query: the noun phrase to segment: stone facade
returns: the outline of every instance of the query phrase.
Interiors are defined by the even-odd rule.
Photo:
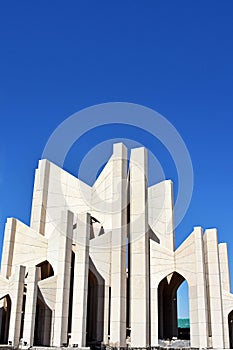
[[[0,342],[18,346],[21,338],[27,347],[38,345],[58,347],[65,344],[82,347],[102,343],[118,347],[123,346],[140,347],[157,346],[160,339],[178,337],[176,292],[181,283],[186,280],[188,284],[190,313],[190,338],[191,346],[197,348],[228,348],[233,346],[233,296],[230,291],[227,245],[224,243],[218,244],[217,230],[194,227],[193,231],[177,250],[174,244],[173,206],[173,190],[171,181],[167,180],[150,187],[147,184],[147,151],[143,148],[131,149],[130,162],[127,161],[127,148],[120,143],[113,146],[113,154],[92,187],[89,186],[47,160],[41,160],[36,171],[33,196],[30,227],[13,218],[7,220],[4,239],[0,280]]]

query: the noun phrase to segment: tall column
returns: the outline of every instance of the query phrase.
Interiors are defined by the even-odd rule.
[[[206,280],[205,261],[204,257],[203,234],[201,227],[194,227],[195,247],[195,256],[196,276],[195,285],[189,286],[190,312],[190,329],[191,343],[192,347],[204,348],[208,348],[208,316],[207,301]]]
[[[59,243],[58,266],[57,288],[55,308],[54,330],[53,339],[53,345],[58,347],[67,342],[69,304],[70,278],[71,266],[72,246],[73,224],[73,214],[69,211],[65,212],[62,212],[61,219]]]
[[[49,181],[50,169],[50,164],[48,160],[44,159],[39,161],[39,165],[38,169],[36,169],[34,185],[32,205],[31,215],[30,226],[31,227],[38,232],[43,235],[45,234],[46,211],[47,206],[48,192]]]
[[[127,148],[121,143],[114,145],[112,163],[113,161],[112,180],[113,191],[112,198],[112,244],[111,267],[111,305],[110,338],[110,344],[114,346],[125,346],[126,342],[126,264],[126,251],[127,229]]]
[[[131,320],[131,347],[145,347],[150,345],[149,332],[149,318],[150,320],[149,311],[149,248],[148,225],[147,189],[147,153],[144,147],[131,150],[130,169],[130,296],[131,302],[130,306]]]
[[[225,243],[221,243],[218,245],[219,249],[219,260],[220,264],[221,280],[222,291],[226,291],[226,292],[230,293],[230,281],[229,268],[228,253],[227,244]],[[229,332],[228,319],[228,315],[223,315],[223,319],[224,327],[223,325],[224,331],[224,344],[225,348],[229,348]]]
[[[4,239],[2,252],[1,273],[2,276],[8,279],[11,275],[12,269],[13,253],[14,249],[15,239],[17,224],[17,220],[13,218],[8,218],[5,226]]]
[[[151,288],[150,303],[150,309],[152,310],[151,315],[151,346],[158,346],[158,328],[159,324],[158,315],[158,286],[152,282],[153,287]],[[162,312],[160,316],[161,318],[162,316]]]
[[[205,253],[207,268],[207,273],[209,304],[209,308],[211,328],[212,344],[213,348],[224,348],[223,322],[222,301],[221,281],[220,276],[219,258],[217,236],[217,229],[207,229],[204,234],[205,248]]]
[[[24,289],[25,267],[23,266],[16,266],[15,268],[15,272],[13,276],[10,280],[10,295],[12,303],[11,308],[10,324],[9,331],[9,341],[12,341],[12,345],[16,348],[19,344],[20,336],[21,321],[22,313],[23,297]]]
[[[77,233],[77,239],[76,244],[73,249],[75,254],[74,275],[73,294],[72,317],[71,344],[77,344],[81,347],[86,347],[86,330],[87,308],[88,281],[89,265],[89,250],[90,228],[90,214],[78,214]]]
[[[24,327],[23,336],[23,340],[26,341],[29,346],[33,346],[34,338],[35,319],[36,315],[37,294],[39,274],[39,268],[37,267],[31,267],[28,269],[27,286],[27,290],[26,299],[25,310]]]
[[[227,244],[225,243],[220,243],[219,245],[218,243],[219,253],[219,261],[220,265],[221,281],[222,289],[230,293],[230,281],[229,266],[228,253]]]
[[[109,301],[110,296],[109,289],[110,289],[109,285],[105,285],[104,294],[104,331],[103,340],[104,344],[108,344],[109,338],[108,339],[109,333],[109,314],[110,310],[109,305],[110,304]]]

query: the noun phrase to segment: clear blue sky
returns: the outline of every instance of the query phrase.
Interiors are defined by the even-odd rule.
[[[29,220],[34,171],[40,158],[46,142],[53,130],[67,117],[85,107],[95,104],[113,101],[123,101],[141,104],[154,109],[170,120],[182,136],[189,150],[194,168],[195,184],[192,202],[185,218],[176,231],[178,245],[191,232],[193,226],[218,227],[220,240],[229,242],[230,267],[233,279],[233,162],[232,158],[233,140],[233,1],[198,0],[108,1],[43,1],[38,2],[26,1],[5,1],[0,4],[0,114],[1,118],[0,157],[0,236],[2,240],[6,217],[13,216],[28,224]],[[166,177],[176,181],[176,174],[165,153],[158,145],[158,158],[164,166]],[[100,129],[98,134],[93,133],[81,144],[84,154],[94,144],[107,137],[106,131]],[[70,172],[74,172],[79,158],[79,152],[74,147],[65,166]],[[136,141],[149,142],[144,134],[135,135]],[[124,131],[119,129],[115,136],[119,138]],[[114,138],[114,129],[108,135]]]

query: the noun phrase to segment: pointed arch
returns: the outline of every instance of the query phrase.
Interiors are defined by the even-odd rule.
[[[103,341],[104,312],[104,290],[105,282],[104,280],[97,270],[90,257],[89,262],[88,290],[87,311],[86,341],[86,346],[95,346],[99,344]]]
[[[174,271],[165,277],[161,280],[158,286],[158,333],[159,339],[171,339],[174,337],[178,338],[179,334],[178,329],[177,306],[177,291],[180,286],[186,279],[178,272]]]
[[[8,344],[9,328],[10,321],[11,307],[11,299],[8,293],[7,295],[0,299],[0,344]]]

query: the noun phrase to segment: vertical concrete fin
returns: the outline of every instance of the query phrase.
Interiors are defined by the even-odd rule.
[[[222,290],[224,290],[230,293],[230,280],[229,267],[228,252],[228,248],[226,243],[221,243],[218,245],[219,249],[219,254],[220,270],[221,276]]]
[[[1,275],[6,278],[10,278],[12,271],[12,265],[14,252],[15,236],[16,234],[17,220],[13,218],[8,218],[5,227],[4,239],[2,255],[1,271]]]
[[[111,311],[110,334],[110,343],[114,346],[126,346],[126,250],[127,228],[127,148],[121,143],[113,145],[113,155],[112,159],[113,163],[112,180],[113,191],[112,196],[112,243],[111,266]]]
[[[22,313],[23,299],[24,287],[25,271],[25,267],[23,266],[16,266],[15,272],[10,281],[10,295],[12,303],[11,308],[10,322],[9,333],[9,341],[12,341],[12,345],[17,348],[19,344],[20,336],[21,323]]]
[[[130,164],[130,274],[130,297],[131,301],[130,308],[131,332],[131,347],[145,347],[150,345],[150,328],[149,324],[150,320],[149,301],[149,248],[148,225],[148,206],[147,199],[148,195],[147,180],[147,173],[148,169],[147,164],[147,151],[143,148],[132,149],[131,153]]]
[[[86,333],[87,311],[88,278],[89,268],[89,250],[90,228],[90,214],[78,214],[77,233],[77,239],[73,248],[75,254],[74,271],[73,298],[72,309],[72,319],[71,342],[73,344],[77,344],[81,347],[86,347]]]
[[[43,235],[45,234],[46,211],[47,206],[48,190],[49,183],[50,165],[48,161],[44,159],[39,161],[39,166],[35,173],[35,177],[33,194],[32,207],[30,225],[33,229]]]
[[[230,279],[229,268],[228,251],[227,244],[225,243],[221,243],[218,245],[219,251],[219,260],[220,266],[221,280],[221,284],[222,292],[225,291],[229,293],[230,293]],[[223,322],[224,338],[224,342],[225,348],[229,348],[229,330],[228,319],[228,315],[223,315]]]
[[[165,202],[166,222],[166,233],[165,231],[166,239],[166,248],[167,248],[173,251],[175,250],[175,241],[174,222],[174,201],[173,182],[170,180],[166,180],[165,183],[165,197],[166,195]]]
[[[207,229],[204,234],[205,252],[206,267],[207,277],[207,288],[209,303],[210,320],[211,326],[211,330],[212,344],[213,348],[224,348],[223,323],[222,295],[221,284],[218,247],[217,230],[215,229]]]
[[[160,245],[174,252],[175,246],[174,221],[174,205],[173,184],[171,180],[166,180],[152,186],[148,188],[148,218],[150,227],[159,239]]]
[[[53,341],[52,345],[60,347],[62,344],[67,343],[68,318],[69,308],[70,277],[71,268],[72,248],[73,224],[73,213],[69,211],[65,212],[62,212],[61,216],[59,251],[57,287],[56,297],[55,312],[53,335],[52,337]]]
[[[203,231],[201,227],[194,227],[194,233],[196,270],[196,279],[195,286],[192,286],[190,292],[190,303],[191,343],[193,347],[208,348],[208,308],[207,301],[206,280],[205,263],[204,252],[203,235]],[[194,287],[195,291],[191,292]]]
[[[28,271],[27,284],[27,292],[26,297],[25,312],[24,325],[23,336],[23,340],[28,343],[27,344],[29,347],[33,346],[34,341],[35,319],[36,315],[37,295],[38,286],[39,274],[39,268],[37,267],[29,267]]]

